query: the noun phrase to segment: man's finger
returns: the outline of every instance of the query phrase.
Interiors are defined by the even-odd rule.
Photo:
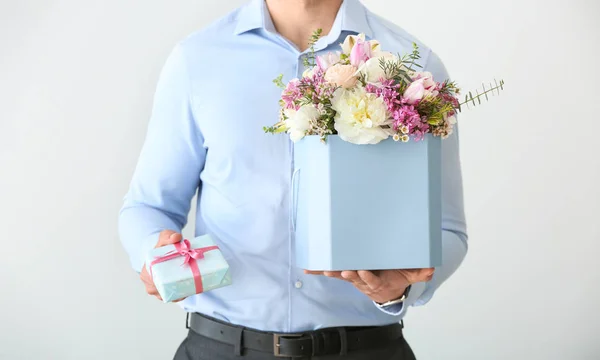
[[[344,280],[341,275],[341,271],[326,271],[325,270],[324,275],[328,277],[336,278]]]
[[[357,271],[342,271],[342,276],[345,280],[350,282],[361,291],[365,291],[369,289],[368,285],[360,278]]]
[[[148,278],[140,277],[141,280],[145,286],[154,286],[154,283],[150,280],[146,279]]]
[[[145,285],[154,287],[154,283],[153,279],[150,274],[146,269],[146,267],[144,264],[144,268],[143,268],[141,273],[140,274],[140,279]]]
[[[324,272],[322,271],[306,270],[304,270],[305,275],[306,274],[313,275],[324,275]]]
[[[347,270],[342,272],[342,277],[347,280],[354,283],[354,284],[362,286],[366,286],[366,284],[360,277],[357,271],[353,271]]]
[[[365,282],[370,289],[375,290],[379,289],[383,284],[383,281],[377,276],[372,272],[367,270],[358,270],[358,275],[363,282]]]
[[[165,230],[160,233],[158,242],[156,246],[157,247],[162,247],[162,246],[175,244],[179,242],[183,239],[181,234],[171,230]]]
[[[427,282],[431,280],[435,271],[435,268],[423,268],[425,269],[420,269],[419,273],[418,271],[416,282]]]
[[[427,271],[425,275],[425,282],[427,282],[431,281],[434,275],[435,271],[434,270],[432,271]]]
[[[157,295],[159,294],[157,289],[154,285],[150,284],[145,284],[146,292],[150,295]]]
[[[163,300],[158,291],[154,285],[146,285],[146,291],[148,294],[149,295],[156,297],[158,300],[163,301]]]

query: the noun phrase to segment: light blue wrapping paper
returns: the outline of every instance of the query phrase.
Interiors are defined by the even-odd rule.
[[[423,141],[395,142],[391,138],[374,145],[358,145],[345,142],[337,136],[329,136],[326,144],[321,143],[318,136],[308,136],[294,144],[294,161],[292,205],[291,214],[292,227],[295,231],[295,259],[297,267],[312,270],[357,270],[427,268],[441,265],[441,139],[428,133]]]
[[[152,265],[152,274],[155,285],[164,302],[170,302],[193,295],[198,294],[195,284],[191,268],[187,265],[181,266],[185,259],[182,255],[170,260]],[[205,253],[203,259],[193,260],[197,262],[202,279],[203,292],[226,286],[231,284],[231,279],[228,264],[224,258],[220,250],[213,250]],[[150,271],[149,266],[156,258],[162,256],[171,251],[175,250],[175,245],[170,245],[154,249],[148,253],[146,260],[148,271]],[[205,235],[189,240],[192,249],[196,249],[215,245],[214,241],[210,235]]]

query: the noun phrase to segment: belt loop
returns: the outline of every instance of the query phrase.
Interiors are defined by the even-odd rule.
[[[234,330],[237,336],[236,341],[234,345],[234,354],[237,356],[242,356],[242,352],[243,332],[243,328],[241,327],[236,327],[232,330]]]
[[[341,347],[340,352],[340,356],[344,356],[347,355],[348,347],[347,335],[346,328],[344,327],[339,327],[338,330],[340,338]]]
[[[317,332],[310,332],[309,335],[311,339],[312,345],[312,349],[311,356],[313,357],[321,355],[324,351],[327,341],[327,339],[325,339],[325,333]]]
[[[190,312],[186,312],[186,325],[185,323],[186,329],[188,329],[189,331],[190,327]]]

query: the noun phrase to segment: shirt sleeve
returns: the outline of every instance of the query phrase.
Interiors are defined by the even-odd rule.
[[[377,306],[383,311],[391,315],[403,316],[409,306],[420,306],[426,304],[432,297],[437,289],[458,269],[466,255],[468,247],[463,195],[462,176],[459,149],[459,141],[458,124],[454,124],[454,132],[446,139],[442,140],[442,266],[436,268],[432,280],[426,283],[419,283],[413,284],[405,302],[385,307]],[[432,73],[434,79],[439,82],[450,78],[444,65],[436,53],[430,51],[424,70]]]
[[[158,234],[163,230],[172,230],[178,232],[185,226],[193,197],[200,184],[200,173],[204,165],[206,150],[203,146],[203,138],[194,119],[189,75],[182,45],[178,44],[170,54],[160,74],[154,97],[152,112],[143,146],[127,193],[119,215],[119,233],[121,241],[130,258],[133,269],[140,272],[145,262],[145,256],[150,249],[154,248],[158,240]]]

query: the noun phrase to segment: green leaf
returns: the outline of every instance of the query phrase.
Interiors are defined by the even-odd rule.
[[[283,74],[280,74],[277,78],[273,80],[273,83],[279,87],[283,89],[287,88],[286,87],[286,86],[283,82]]]
[[[498,81],[494,80],[496,85],[497,86],[493,86],[490,82],[490,88],[487,90],[484,83],[482,87],[484,92],[480,93],[476,90],[477,95],[473,96],[472,92],[468,92],[465,96],[465,99],[463,103],[459,103],[458,110],[461,111],[461,105],[471,103],[475,106],[481,104],[481,99],[484,95],[486,100],[489,100],[488,93],[492,93],[493,96],[495,91],[499,94],[501,90],[504,90],[504,81],[502,80]],[[454,93],[458,93],[458,89],[456,89]]]

